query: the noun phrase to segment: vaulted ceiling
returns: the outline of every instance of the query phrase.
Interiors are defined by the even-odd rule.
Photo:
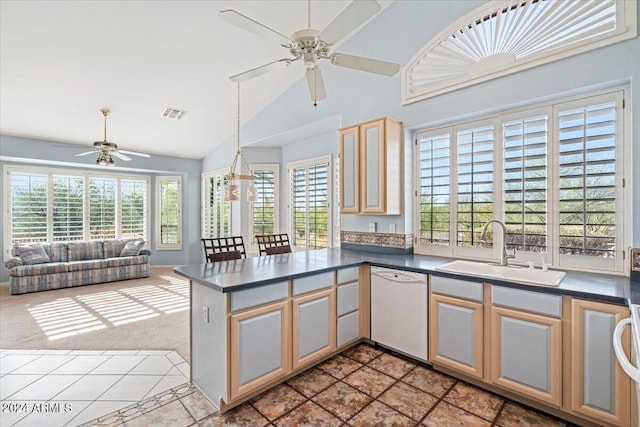
[[[99,110],[105,107],[112,111],[108,124],[108,140],[117,143],[122,149],[189,158],[202,158],[217,145],[234,134],[236,129],[236,86],[227,77],[287,56],[286,50],[271,41],[244,31],[218,18],[219,10],[234,9],[286,35],[307,27],[307,0],[261,1],[29,1],[4,1],[0,3],[0,133],[81,145],[68,148],[71,155],[85,150],[94,141],[102,140],[102,116]],[[304,75],[304,67],[299,63],[242,84],[242,122],[246,122]],[[311,1],[311,27],[321,30],[351,2],[343,0],[335,1]],[[162,117],[165,107],[187,110],[186,116],[179,120]],[[309,99],[305,97],[296,108],[313,108]],[[389,0],[380,2],[385,7]]]

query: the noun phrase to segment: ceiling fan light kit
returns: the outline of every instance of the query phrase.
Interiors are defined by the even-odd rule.
[[[104,108],[100,110],[104,118],[104,141],[95,141],[93,144],[94,149],[86,152],[81,153],[74,155],[77,157],[84,156],[98,152],[98,157],[96,160],[96,164],[103,166],[113,166],[115,163],[113,156],[125,161],[131,161],[132,159],[125,154],[149,158],[150,155],[143,153],[123,150],[119,150],[117,145],[107,141],[107,116],[112,112],[108,109]]]
[[[306,75],[310,96],[314,106],[321,100],[327,97],[321,70],[318,66],[319,61],[328,60],[331,64],[347,68],[388,76],[396,74],[400,68],[399,64],[363,57],[332,52],[332,47],[341,40],[380,11],[381,7],[376,0],[355,0],[346,7],[322,32],[311,28],[311,17],[310,0],[308,0],[308,13],[307,28],[296,31],[290,38],[252,19],[233,10],[224,10],[219,13],[220,18],[244,30],[275,41],[288,50],[292,57],[280,59],[264,65],[230,77],[232,81],[237,83],[257,77],[283,65],[287,66],[296,61],[301,61],[306,68]]]

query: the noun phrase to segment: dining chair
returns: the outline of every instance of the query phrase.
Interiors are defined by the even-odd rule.
[[[246,258],[246,252],[242,236],[229,236],[231,237],[208,238],[201,238],[205,255],[206,262],[215,262],[225,260]]]
[[[254,236],[258,245],[259,253],[260,256],[265,255],[269,255],[277,253],[290,253],[291,249],[288,234],[286,233],[279,233],[281,234],[258,235]],[[267,253],[269,248],[271,253]]]

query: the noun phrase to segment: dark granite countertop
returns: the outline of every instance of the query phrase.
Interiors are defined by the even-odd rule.
[[[632,286],[628,277],[601,274],[567,271],[566,276],[558,287],[539,286],[436,271],[435,268],[453,260],[449,258],[421,255],[390,255],[334,248],[307,251],[215,263],[181,266],[174,269],[176,273],[193,281],[225,293],[237,291],[276,282],[359,265],[366,262],[373,265],[456,278],[545,293],[558,294],[624,305],[631,303],[640,303],[640,282]]]

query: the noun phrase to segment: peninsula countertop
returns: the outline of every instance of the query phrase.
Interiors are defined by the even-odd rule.
[[[181,266],[174,269],[177,274],[203,285],[224,293],[239,291],[281,281],[359,265],[365,263],[378,266],[450,277],[479,282],[483,282],[538,292],[565,295],[624,305],[632,303],[631,283],[628,277],[602,274],[568,271],[563,281],[556,287],[541,286],[437,271],[435,268],[453,260],[449,258],[423,255],[391,255],[334,248],[330,248],[220,262]]]

